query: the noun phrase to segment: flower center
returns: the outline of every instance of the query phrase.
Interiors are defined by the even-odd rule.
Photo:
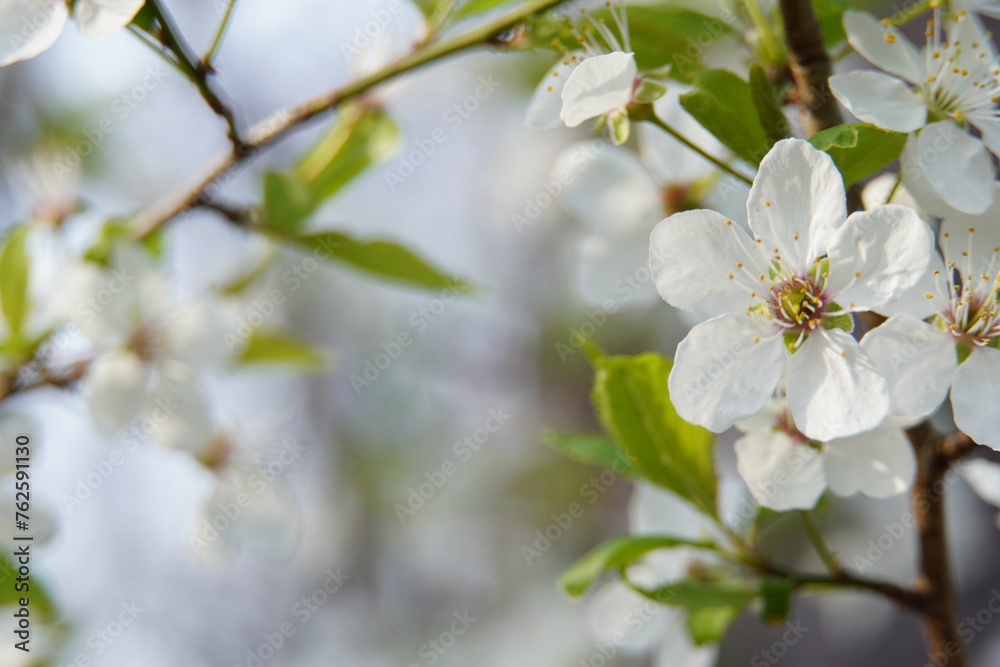
[[[925,53],[927,77],[923,92],[928,101],[932,117],[950,117],[961,123],[977,116],[993,118],[996,114],[996,106],[1000,101],[1000,68],[995,57],[988,50],[989,44],[976,42],[966,43],[959,40],[944,43],[940,36],[940,10],[936,8],[934,19],[927,24],[927,47]],[[957,22],[971,20],[963,10],[956,17]]]
[[[805,276],[793,276],[771,286],[771,305],[773,314],[785,328],[800,331],[810,331],[821,325],[827,303],[824,291],[824,286]]]

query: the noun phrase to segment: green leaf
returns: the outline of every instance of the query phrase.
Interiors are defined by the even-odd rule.
[[[820,25],[824,45],[828,47],[838,44],[846,38],[846,33],[843,24],[843,15],[845,11],[853,8],[849,4],[840,0],[813,0],[813,7]]]
[[[270,228],[292,231],[298,230],[317,205],[310,190],[295,174],[271,171],[265,174],[263,191],[264,195],[261,214],[261,222]]]
[[[360,240],[341,232],[320,232],[322,233],[283,237],[311,251],[317,259],[329,259],[344,263],[378,277],[419,287],[435,289],[449,289],[460,292],[470,290],[469,286],[461,281],[451,278],[411,251],[393,242],[382,240]]]
[[[446,22],[452,11],[455,4],[455,0],[413,0],[425,18],[432,31],[438,29]]]
[[[753,102],[759,118],[768,140],[772,145],[780,140],[791,136],[789,123],[775,98],[774,89],[763,68],[756,64],[752,64],[750,71],[750,84]]]
[[[828,153],[842,174],[846,187],[856,182],[881,170],[900,155],[906,141],[907,134],[882,129],[868,123],[856,123],[839,125],[820,132],[808,139],[815,147]]]
[[[491,11],[505,4],[509,4],[512,0],[467,0],[459,5],[452,14],[452,20],[456,22],[479,14]]]
[[[16,591],[14,585],[15,579],[18,575],[17,568],[11,561],[9,556],[0,554],[0,607],[9,606],[19,606],[21,597],[29,598],[29,610],[33,617],[39,618],[44,622],[53,622],[56,618],[56,611],[55,606],[45,587],[33,575],[31,578],[29,591]]]
[[[361,173],[374,164],[390,155],[399,145],[399,130],[385,110],[353,104],[344,108],[332,128],[300,161],[292,171],[284,173],[271,172],[265,175],[264,198],[260,211],[260,222],[266,227],[282,231],[295,231],[301,229],[306,219],[325,201],[336,194]]]
[[[668,536],[630,536],[626,535],[614,538],[600,545],[574,563],[560,578],[560,583],[569,595],[576,597],[581,595],[607,570],[621,570],[636,562],[653,550],[682,546],[690,546],[714,550],[717,546],[711,542],[690,540]]]
[[[632,459],[645,478],[674,492],[708,515],[716,516],[716,479],[712,454],[714,439],[709,431],[687,423],[678,416],[670,399],[667,382],[672,364],[670,360],[651,352],[633,357],[605,357],[595,360],[595,382],[591,397],[601,423],[614,440]]]
[[[707,607],[689,612],[687,626],[693,642],[698,646],[708,643],[716,643],[721,641],[729,627],[747,605],[737,606]]]
[[[25,247],[28,229],[26,225],[17,229],[9,236],[0,253],[0,308],[14,337],[20,336],[29,308],[28,282],[29,278],[29,257]]]
[[[292,366],[302,370],[321,372],[328,370],[329,362],[327,355],[301,339],[288,332],[261,330],[254,330],[239,360],[242,365],[263,365]]]
[[[743,608],[759,595],[759,591],[751,583],[739,580],[717,581],[694,579],[689,579],[652,590],[636,588],[643,595],[661,604],[684,607],[690,612],[708,608],[731,607]]]
[[[570,459],[581,463],[601,466],[610,469],[620,476],[633,477],[640,475],[638,471],[625,453],[611,440],[607,436],[594,434],[561,434],[550,432],[545,435],[544,440],[548,444]]]
[[[794,588],[793,583],[786,579],[768,579],[762,581],[761,589],[763,605],[761,612],[761,617],[764,622],[772,624],[783,621],[789,615]]]
[[[681,106],[737,156],[755,167],[772,146],[758,114],[750,84],[727,70],[708,70],[695,74],[694,79],[694,89],[680,96]]]

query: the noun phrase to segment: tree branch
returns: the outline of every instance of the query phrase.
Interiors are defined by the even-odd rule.
[[[832,72],[832,62],[823,45],[822,32],[810,0],[780,0],[789,52],[789,64],[796,87],[796,101],[799,107],[802,126],[808,136],[842,123],[842,117],[836,100],[831,93],[828,80]]]
[[[564,0],[531,0],[519,8],[480,27],[448,40],[432,43],[401,59],[379,71],[356,80],[338,89],[272,115],[253,128],[239,150],[228,153],[213,166],[195,184],[156,203],[134,215],[137,238],[146,238],[175,216],[203,201],[205,191],[234,167],[246,161],[266,147],[303,125],[318,115],[336,108],[341,104],[395,77],[445,57],[469,48],[488,44],[499,33],[535,14],[561,4]]]
[[[920,555],[920,570],[915,588],[926,597],[926,605],[922,612],[922,629],[929,654],[944,660],[934,663],[942,667],[964,667],[965,663],[962,644],[958,633],[955,610],[955,592],[951,570],[944,510],[944,496],[945,478],[953,462],[970,451],[976,445],[971,439],[960,433],[942,437],[935,432],[928,420],[906,431],[917,457],[917,474],[913,489],[913,504],[919,533]]]

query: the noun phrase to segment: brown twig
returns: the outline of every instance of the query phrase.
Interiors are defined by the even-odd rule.
[[[945,478],[953,462],[971,451],[976,445],[969,437],[959,433],[941,437],[926,420],[925,422],[906,431],[917,457],[917,473],[913,489],[913,503],[919,534],[920,556],[920,570],[915,587],[926,598],[926,606],[922,613],[922,628],[928,652],[940,667],[964,667],[965,660],[956,620],[955,605],[955,589],[951,570],[945,518],[944,494]]]
[[[828,80],[832,72],[832,62],[824,47],[821,29],[810,0],[781,0],[780,4],[789,52],[789,64],[796,87],[796,99],[804,132],[809,136],[828,128],[841,124],[843,120],[836,100],[831,93]]]

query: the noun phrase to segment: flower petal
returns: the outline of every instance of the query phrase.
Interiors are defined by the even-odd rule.
[[[577,293],[586,303],[610,311],[619,307],[651,305],[658,302],[657,292],[648,272],[649,236],[645,230],[637,229],[626,233],[602,236],[594,235],[585,237],[578,248],[574,279],[574,285]]]
[[[978,443],[1000,451],[1000,411],[996,408],[1000,399],[1000,350],[986,347],[975,349],[970,357],[957,367],[951,392],[951,399],[955,422],[960,429]]]
[[[552,183],[562,184],[563,190],[559,202],[573,215],[585,223],[594,233],[607,234],[626,231],[643,225],[647,232],[664,215],[660,188],[632,151],[619,148],[608,148],[605,141],[590,141],[576,144],[563,151],[557,159],[550,176]]]
[[[994,185],[995,199],[990,208],[980,216],[964,214],[956,211],[944,219],[941,224],[939,240],[943,253],[949,263],[954,262],[958,270],[964,275],[973,275],[977,277],[983,274],[994,276],[1000,272],[1000,225],[995,222],[1000,219],[1000,183]]]
[[[758,412],[769,400],[784,370],[786,352],[781,338],[774,336],[769,326],[744,315],[722,315],[695,326],[678,346],[674,365],[669,378],[670,395],[679,415],[686,420],[715,432],[725,431],[737,421]]]
[[[772,430],[750,432],[735,443],[738,470],[754,498],[761,506],[780,511],[813,508],[826,487],[822,457],[816,449],[804,443],[797,443],[783,431]]]
[[[618,580],[611,580],[602,586],[594,595],[587,605],[586,616],[590,631],[599,642],[613,642],[623,653],[634,654],[647,651],[660,644],[662,625],[669,613],[667,607],[661,607],[643,616],[644,622],[635,624],[636,615],[646,608],[646,598]]]
[[[855,50],[873,64],[885,71],[897,75],[918,86],[924,85],[925,67],[921,55],[908,39],[893,27],[884,26],[872,14],[856,11],[846,11],[843,17],[843,23],[848,40]]]
[[[960,463],[960,473],[975,493],[984,501],[996,507],[1000,507],[1000,464],[984,459],[973,459]]]
[[[687,615],[684,610],[676,607],[667,607],[667,621],[661,629],[661,639],[660,648],[655,659],[654,667],[714,667],[718,662],[719,645],[710,643],[700,646],[694,646],[686,623]]]
[[[870,498],[882,498],[903,493],[911,487],[916,471],[916,462],[913,450],[903,430],[890,419],[884,425],[870,432],[829,442],[824,449],[824,466],[829,487],[837,495],[848,496],[859,492]]]
[[[789,407],[798,428],[807,437],[822,442],[853,435],[872,429],[880,424],[888,414],[890,406],[888,383],[877,370],[874,363],[850,335],[840,329],[819,330],[811,335],[789,359],[786,378]]]
[[[729,312],[742,312],[759,301],[753,293],[764,294],[768,285],[758,277],[768,275],[768,263],[764,253],[742,228],[715,211],[695,210],[678,213],[660,222],[653,231],[650,241],[649,265],[658,291],[665,301],[678,308],[711,316]]]
[[[638,72],[633,53],[614,52],[585,59],[569,76],[561,95],[563,104],[560,116],[568,127],[575,127],[587,120],[624,107],[631,101],[636,77]]]
[[[77,0],[74,14],[81,33],[89,37],[97,38],[106,36],[126,26],[143,6],[145,0]]]
[[[562,91],[570,75],[582,61],[582,57],[578,54],[565,54],[547,73],[539,83],[530,99],[524,123],[527,127],[535,129],[548,129],[564,126],[560,115],[562,108]]]
[[[90,410],[96,426],[105,435],[113,434],[126,425],[141,412],[146,392],[146,371],[142,362],[135,354],[123,352],[105,356],[92,364],[86,378],[86,388]]]
[[[851,215],[829,249],[830,264],[828,289],[840,305],[851,310],[873,310],[892,302],[911,288],[926,274],[934,255],[934,238],[930,229],[911,208],[895,204],[889,204],[866,211],[858,211]]]
[[[68,17],[68,12],[65,0],[4,0],[0,5],[0,31],[6,34],[4,39],[0,40],[0,66],[5,66],[15,62],[35,57],[52,46],[62,32]]]
[[[754,234],[762,239],[765,251],[781,257],[783,262],[804,273],[810,268],[817,257],[826,254],[826,244],[847,219],[845,191],[842,178],[829,155],[813,147],[809,142],[798,139],[785,139],[778,142],[762,160],[747,202],[749,225]]]
[[[833,94],[852,114],[862,121],[870,123],[882,128],[899,132],[910,132],[923,127],[927,119],[927,109],[926,102],[912,91],[910,87],[898,78],[874,71],[855,71],[847,74],[831,76],[829,82]]]
[[[981,141],[968,135],[952,121],[940,121],[926,126],[916,135],[909,138],[900,159],[904,182],[917,201],[927,211],[939,217],[945,217],[954,209],[966,213],[981,214],[994,202],[993,172],[986,149]]]
[[[214,426],[207,406],[194,384],[187,382],[178,382],[162,377],[148,394],[144,406],[145,423],[151,425],[148,433],[157,444],[165,448],[184,450],[196,455],[204,453],[215,433]]]
[[[946,399],[957,365],[957,359],[954,341],[949,334],[905,312],[892,316],[880,326],[866,333],[860,344],[888,382],[893,405],[892,414],[914,416],[928,415]]]

